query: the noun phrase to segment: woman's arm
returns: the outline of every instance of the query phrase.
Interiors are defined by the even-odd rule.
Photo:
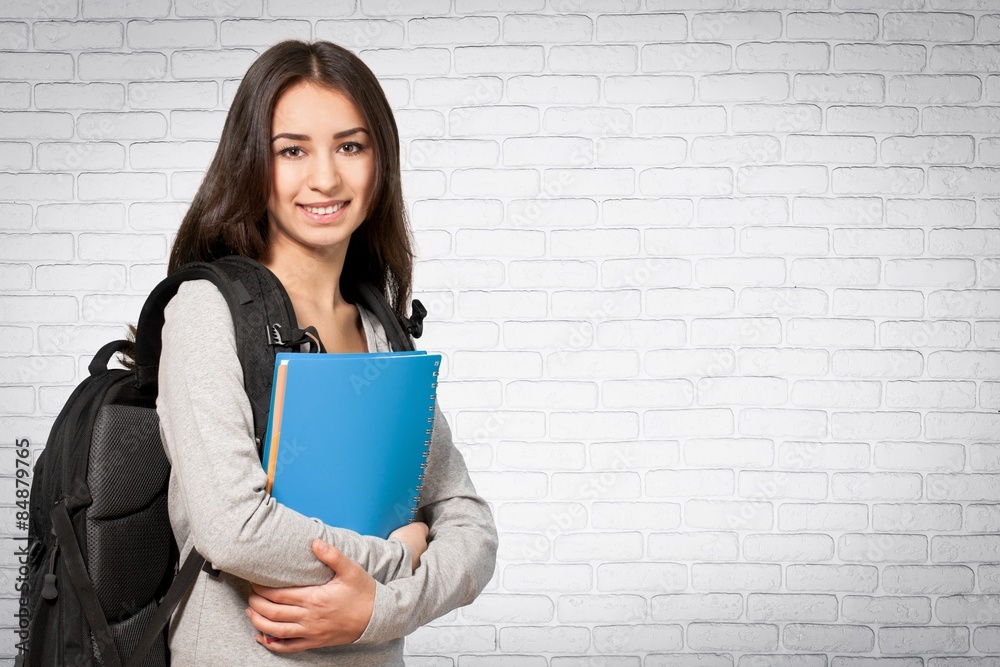
[[[428,548],[421,558],[419,568],[409,577],[387,582],[377,582],[373,612],[367,628],[355,643],[379,643],[407,635],[417,628],[454,609],[472,603],[489,581],[495,568],[498,537],[490,507],[477,493],[469,477],[464,459],[453,443],[450,428],[443,414],[436,406],[431,448],[417,517],[429,525]]]
[[[270,586],[318,585],[330,580],[331,571],[316,559],[311,549],[312,539],[320,539],[337,547],[379,581],[386,582],[412,574],[410,550],[398,539],[387,540],[327,526],[278,503],[265,491],[266,479],[254,442],[252,412],[243,385],[243,373],[237,354],[233,324],[226,301],[216,287],[206,280],[183,283],[165,310],[157,408],[165,450],[173,468],[170,491],[172,502],[182,501],[194,546],[214,567],[244,579]]]
[[[372,582],[375,588],[373,602],[368,587],[357,577],[345,583],[354,585],[267,589],[255,586],[255,594],[250,596],[251,621],[258,630],[285,639],[266,645],[274,651],[292,652],[318,646],[332,646],[345,642],[344,637],[358,637],[353,643],[378,643],[404,636],[424,624],[458,607],[471,603],[487,584],[494,570],[498,539],[491,512],[485,501],[477,495],[468,475],[464,460],[453,444],[449,427],[443,415],[436,407],[430,454],[418,513],[430,527],[427,547],[413,576],[386,583]],[[357,627],[357,619],[334,611],[343,608],[362,608],[372,610],[366,626]]]

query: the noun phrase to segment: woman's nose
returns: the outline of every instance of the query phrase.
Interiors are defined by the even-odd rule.
[[[341,179],[338,166],[336,159],[333,155],[325,155],[321,153],[313,163],[313,167],[309,176],[310,181],[308,186],[318,191],[329,192],[335,189],[340,183]]]

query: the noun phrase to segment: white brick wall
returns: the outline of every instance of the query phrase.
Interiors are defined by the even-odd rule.
[[[8,538],[0,562],[0,664],[13,663],[17,527],[12,442],[29,437],[36,451],[93,350],[135,321],[144,295],[163,274],[172,235],[211,157],[237,82],[258,53],[281,38],[328,39],[353,49],[379,76],[396,111],[403,140],[404,189],[418,247],[416,291],[431,313],[423,344],[447,356],[441,399],[479,490],[491,502],[502,538],[497,573],[479,600],[419,630],[407,640],[408,662],[419,667],[571,666],[724,667],[992,666],[1000,653],[1000,140],[1000,4],[995,0],[483,0],[192,1],[33,0],[0,3],[0,532]]]

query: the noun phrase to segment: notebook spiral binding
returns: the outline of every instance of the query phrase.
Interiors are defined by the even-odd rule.
[[[435,370],[432,374],[435,379],[431,385],[431,392],[429,396],[430,405],[428,410],[431,414],[427,419],[429,426],[425,430],[426,439],[422,456],[420,481],[415,488],[417,495],[412,497],[411,516],[415,516],[420,496],[423,486],[423,476],[426,471],[428,463],[429,451],[432,435],[433,428],[434,410],[436,398],[436,393],[438,370]],[[435,362],[435,366],[440,365]]]

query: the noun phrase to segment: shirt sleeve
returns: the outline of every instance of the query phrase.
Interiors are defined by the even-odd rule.
[[[412,575],[410,549],[399,540],[365,536],[350,530],[328,526],[275,501],[266,491],[266,477],[255,446],[251,405],[244,389],[242,368],[238,358],[232,318],[224,297],[210,281],[198,280],[183,283],[165,310],[158,383],[157,410],[165,451],[171,463],[170,503],[175,532],[186,523],[189,543],[216,568],[255,583],[276,587],[323,584],[331,578],[331,570],[314,556],[310,544],[315,537],[333,545],[359,564],[382,584]],[[184,509],[176,520],[174,506]]]
[[[431,445],[417,516],[429,525],[428,548],[422,556],[420,565],[411,577],[377,584],[373,614],[366,629],[355,643],[380,643],[404,636],[432,620],[458,607],[470,604],[487,585],[495,569],[498,538],[491,510],[486,502],[477,494],[462,456],[453,444],[450,427],[436,405]]]

